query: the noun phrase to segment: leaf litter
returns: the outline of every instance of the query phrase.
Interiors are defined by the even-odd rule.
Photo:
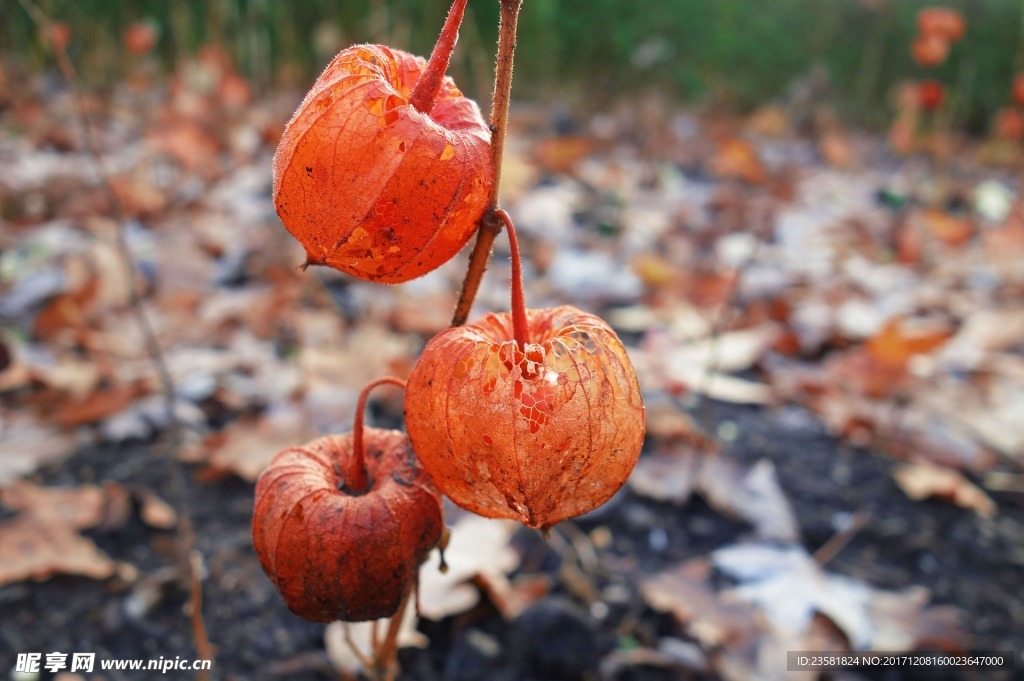
[[[784,111],[745,121],[678,111],[656,98],[577,120],[578,133],[564,139],[550,133],[546,108],[522,109],[507,156],[516,181],[505,197],[527,245],[529,298],[542,306],[574,301],[610,319],[626,342],[648,404],[648,442],[629,489],[579,523],[583,537],[550,552],[503,528],[456,522],[445,577],[428,560],[421,578],[421,619],[405,625],[409,644],[424,645],[424,634],[490,626],[487,612],[513,628],[533,601],[565,586],[565,571],[546,572],[545,561],[571,559],[584,580],[574,588],[613,643],[601,666],[610,679],[650,666],[728,678],[777,677],[777,649],[963,649],[969,641],[944,589],[918,569],[918,583],[880,573],[824,569],[808,551],[822,541],[816,520],[800,514],[808,489],[777,457],[739,456],[723,437],[736,423],[718,418],[714,438],[695,433],[704,400],[762,410],[802,404],[848,447],[864,446],[901,461],[869,484],[917,500],[922,513],[977,515],[983,541],[1012,537],[1021,520],[1013,479],[1023,460],[1024,350],[1020,338],[1024,200],[1011,176],[965,159],[956,179],[938,190],[917,164],[887,160],[875,141],[832,126],[810,141],[793,135]],[[445,325],[445,315],[427,311],[448,305],[466,257],[400,289],[369,289],[333,273],[296,271],[304,256],[276,222],[270,200],[270,155],[295,99],[290,94],[250,100],[225,56],[182,64],[173,81],[98,103],[104,161],[132,222],[126,226],[145,300],[178,389],[174,404],[188,431],[187,454],[199,492],[239,496],[279,447],[349,423],[358,385],[383,373],[406,375],[424,339]],[[53,128],[67,127],[68,93],[46,98],[30,83],[2,114],[0,190],[4,227],[0,241],[0,431],[3,507],[3,583],[64,573],[131,579],[129,563],[106,556],[81,530],[126,522],[132,503],[152,528],[172,528],[176,516],[152,488],[88,484],[56,493],[18,480],[52,476],[73,453],[142,444],[166,427],[157,382],[126,304],[125,274],[116,256],[110,212],[80,144],[41,130],[21,136],[6,122],[32,111],[47,111]],[[672,616],[679,628],[653,632],[616,610],[628,595]],[[495,265],[484,280],[479,307],[506,306],[507,273]],[[351,671],[331,627],[325,649],[337,669]],[[1021,555],[1005,548],[993,570],[1019,570]],[[375,416],[396,426],[399,408],[382,398]],[[245,535],[229,535],[224,551],[247,551]],[[279,604],[265,599],[260,610],[283,619]],[[225,573],[213,573],[210,588],[225,588]],[[862,531],[871,537],[885,524],[875,519]],[[794,422],[775,434],[811,428]]]

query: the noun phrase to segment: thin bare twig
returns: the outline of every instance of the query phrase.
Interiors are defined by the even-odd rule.
[[[853,515],[849,524],[823,544],[813,555],[814,560],[821,568],[832,560],[860,531],[867,523],[870,517],[863,510],[859,510]]]
[[[481,218],[477,236],[452,320],[452,326],[462,326],[468,318],[497,236],[502,230],[502,223],[494,213],[499,207],[501,171],[511,96],[511,89],[518,17],[523,0],[501,0],[498,50],[496,60],[495,83],[493,94],[490,127],[492,135],[491,144],[493,156],[495,181],[488,209]]]
[[[203,570],[201,554],[196,550],[192,550],[189,556],[189,563],[191,579],[190,600],[189,608],[197,659],[213,661],[213,649],[209,639],[202,612],[202,585],[201,578]],[[197,675],[197,681],[209,681],[209,669],[200,669]]]
[[[201,589],[197,595],[196,586],[201,584],[201,556],[195,547],[195,535],[186,504],[187,485],[177,454],[180,445],[181,425],[175,410],[175,389],[172,377],[155,332],[144,308],[133,255],[125,233],[125,210],[110,180],[110,176],[96,140],[91,116],[85,102],[84,87],[64,47],[56,44],[50,39],[50,45],[60,70],[71,92],[77,108],[77,116],[87,151],[95,167],[101,188],[108,202],[115,225],[115,240],[120,261],[126,276],[129,305],[143,340],[146,353],[157,372],[166,415],[167,429],[163,437],[164,450],[161,455],[170,470],[169,480],[178,521],[177,535],[179,572],[183,585],[190,591],[193,610],[191,617],[195,645],[198,655],[212,660],[212,648],[208,639],[201,609]],[[48,38],[52,35],[53,24],[48,15],[32,0],[18,0],[19,4]],[[204,679],[206,675],[202,672],[199,678]]]

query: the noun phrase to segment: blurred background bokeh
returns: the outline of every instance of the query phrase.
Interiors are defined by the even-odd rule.
[[[847,119],[865,125],[882,126],[891,114],[890,94],[894,83],[921,75],[908,49],[918,11],[928,3],[912,0],[774,0],[765,3],[752,0],[665,0],[637,3],[614,0],[531,0],[523,5],[517,62],[516,95],[536,98],[553,95],[601,106],[622,95],[654,89],[687,101],[723,100],[742,110],[778,98],[815,71],[826,74],[832,97]],[[111,84],[125,69],[117,38],[136,21],[149,21],[158,32],[157,56],[164,67],[210,43],[228,46],[243,73],[257,88],[308,83],[339,48],[358,42],[379,42],[427,55],[448,4],[445,0],[312,0],[294,4],[265,0],[124,0],[49,0],[40,4],[53,19],[75,27],[68,49],[86,80],[93,85]],[[977,131],[986,128],[994,110],[1005,104],[1012,76],[1024,63],[1024,11],[1018,0],[952,0],[944,4],[963,13],[971,29],[944,65],[929,73],[957,91],[954,114],[961,126]],[[498,3],[473,1],[469,6],[452,72],[464,90],[484,102],[489,94]],[[2,50],[33,69],[52,59],[30,18],[11,0],[2,8]]]

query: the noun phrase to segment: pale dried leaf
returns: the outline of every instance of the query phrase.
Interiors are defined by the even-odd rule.
[[[56,574],[74,574],[102,580],[112,576],[118,571],[118,565],[100,551],[92,541],[78,534],[72,526],[58,519],[22,514],[0,524],[0,585],[31,579],[44,580]]]
[[[37,421],[25,414],[13,415],[0,412],[0,440],[3,444],[3,451],[0,457],[0,486],[6,485],[21,477],[31,473],[41,466],[59,461],[73,454],[74,442],[72,437]]]
[[[710,566],[704,558],[696,558],[645,579],[641,582],[641,593],[653,609],[671,613],[690,635],[700,642],[704,649],[716,649],[720,647],[742,648],[759,638],[765,624],[760,614],[750,605],[739,602],[723,602],[709,582]]]
[[[781,547],[770,545],[750,544],[732,546],[717,550],[711,555],[714,565],[739,581],[739,585],[729,591],[739,600],[757,605],[787,638],[804,637],[808,631],[815,612],[824,614],[843,630],[854,648],[863,649],[871,643],[873,627],[868,610],[871,592],[867,585],[842,576],[825,573],[802,547]]]
[[[920,500],[935,497],[951,501],[960,507],[970,509],[984,517],[992,517],[998,509],[993,500],[956,470],[924,461],[919,461],[898,467],[893,474],[901,489],[913,500]]]
[[[240,419],[230,424],[225,430],[213,437],[198,457],[216,468],[232,471],[245,480],[254,482],[278,452],[289,447],[299,445],[313,438],[316,434],[311,427],[307,416],[301,408],[286,403],[264,414],[258,419]],[[189,458],[196,458],[196,454],[192,453]]]
[[[450,539],[444,554],[448,569],[444,574],[438,568],[440,558],[436,548],[420,569],[419,602],[421,616],[439,621],[447,616],[464,612],[475,606],[479,599],[478,589],[469,582],[482,573],[493,579],[505,580],[507,574],[519,565],[519,554],[508,544],[519,524],[512,521],[489,519],[466,514],[450,529]]]
[[[913,586],[901,591],[874,591],[869,607],[875,627],[869,649],[883,651],[907,651],[924,648],[948,650],[964,650],[968,637],[962,626],[962,613],[956,608],[949,606],[929,606],[930,594],[923,586]]]
[[[700,473],[700,455],[689,446],[664,447],[658,452],[642,456],[628,480],[629,484],[637,493],[652,499],[682,505],[689,499],[698,481]]]
[[[731,458],[713,455],[702,460],[697,489],[713,508],[727,515],[740,518],[753,525],[760,537],[786,542],[796,542],[799,538],[799,527],[786,495],[780,488],[773,464],[769,461],[762,459],[749,469]]]
[[[107,489],[94,485],[87,485],[71,488],[41,487],[25,481],[20,481],[7,488],[0,491],[0,502],[5,506],[53,523],[63,524],[74,529],[82,529],[96,526],[104,522],[107,505]]]
[[[177,514],[174,508],[153,491],[147,488],[137,487],[131,491],[140,504],[140,517],[148,526],[159,529],[172,529],[177,523]]]
[[[373,660],[372,643],[375,623],[381,637],[388,627],[389,619],[383,619],[376,622],[333,622],[326,627],[324,634],[324,642],[328,657],[334,669],[341,673],[354,675],[365,671],[358,655],[354,653],[348,639],[355,645],[366,659]],[[416,608],[409,606],[404,611],[397,638],[398,648],[407,648],[412,647],[425,648],[430,641],[417,630],[417,621]]]

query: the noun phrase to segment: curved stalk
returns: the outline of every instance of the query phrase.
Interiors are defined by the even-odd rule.
[[[511,249],[511,310],[514,339],[522,352],[526,351],[526,345],[529,341],[529,330],[526,311],[520,251],[516,232],[511,219],[506,211],[499,209],[493,212],[504,226],[507,232]]]
[[[458,36],[458,31],[463,18],[467,0],[455,0],[445,22],[437,42],[429,58],[424,72],[414,87],[409,102],[416,110],[422,113],[429,114],[440,92]]]
[[[371,390],[379,385],[390,384],[405,389],[406,382],[395,377],[383,377],[374,380],[365,385],[359,395],[354,416],[353,431],[353,453],[351,469],[345,483],[346,488],[357,494],[364,493],[369,485],[365,462],[364,431],[364,419],[366,403]]]

